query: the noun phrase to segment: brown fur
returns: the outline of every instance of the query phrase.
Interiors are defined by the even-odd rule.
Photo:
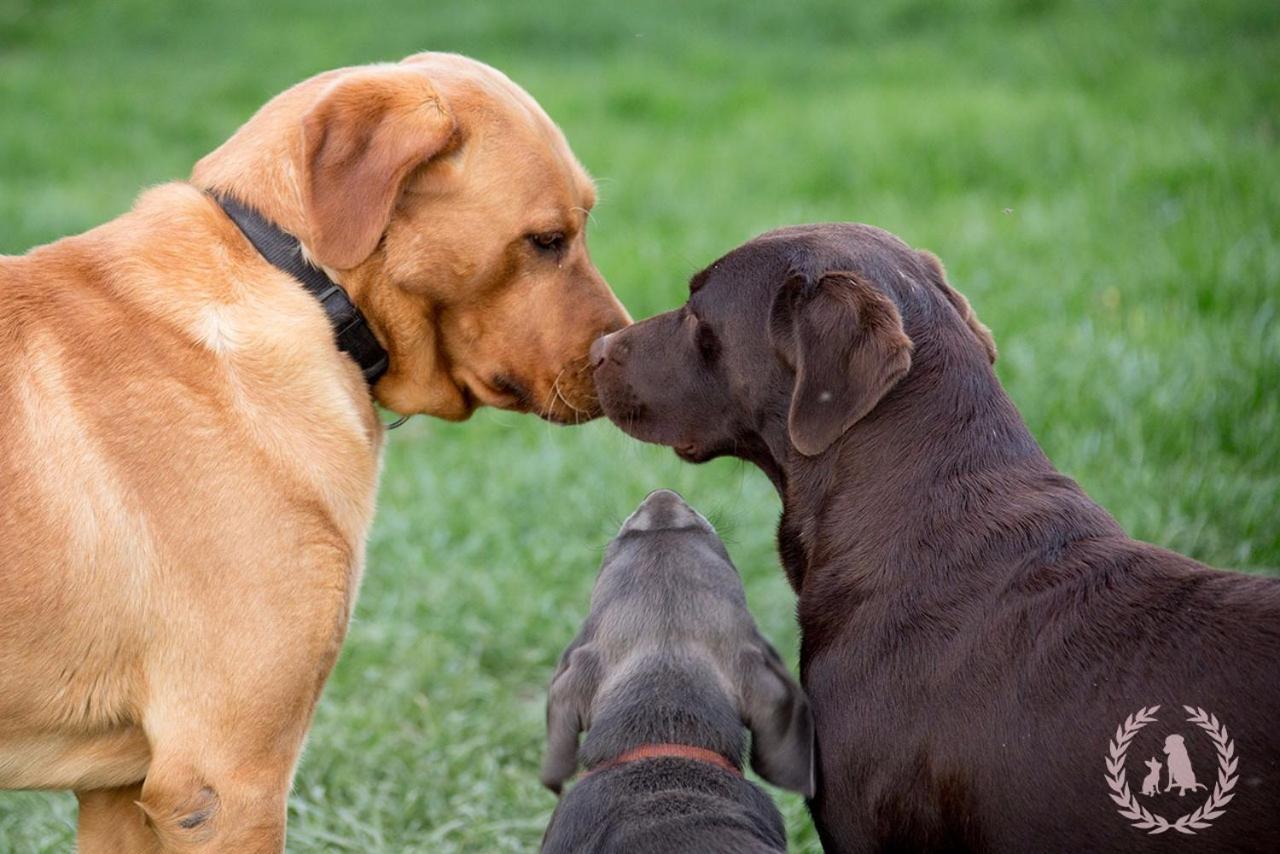
[[[1215,769],[1213,742],[1186,722],[1183,704],[1207,708],[1229,728],[1239,759],[1239,785],[1222,815],[1187,843],[1187,851],[1280,851],[1277,663],[1280,659],[1280,580],[1214,570],[1183,556],[1129,538],[1117,522],[1044,456],[991,368],[995,346],[964,300],[947,284],[936,259],[869,225],[831,224],[782,229],[759,237],[721,258],[698,277],[687,305],[608,336],[593,347],[598,385],[608,416],[634,437],[669,445],[694,462],[730,454],[756,463],[772,479],[784,506],[777,540],[787,576],[798,597],[803,683],[814,708],[820,774],[811,809],[826,851],[1164,851],[1178,845],[1171,834],[1150,836],[1118,814],[1104,779],[1107,742],[1127,716],[1146,706],[1162,706],[1148,738],[1189,731],[1197,768]],[[807,405],[806,372],[815,363],[833,413]],[[1146,805],[1172,820],[1201,806],[1173,797]],[[1157,748],[1139,735],[1130,759],[1130,780],[1140,757]]]
[[[595,191],[558,130],[531,98],[497,71],[455,55],[423,54],[400,63],[324,73],[279,95],[195,169],[192,182],[167,184],[142,194],[132,211],[96,229],[0,262],[0,679],[0,788],[74,788],[81,799],[81,851],[278,851],[283,847],[285,798],[315,702],[340,649],[361,573],[374,502],[383,432],[356,364],[336,348],[324,312],[296,281],[267,264],[203,190],[231,193],[295,235],[362,308],[392,360],[374,396],[395,412],[463,419],[479,404],[534,411],[560,423],[584,420],[599,412],[585,365],[589,341],[628,319],[587,256],[583,231]],[[531,244],[529,234],[563,233],[555,253]]]

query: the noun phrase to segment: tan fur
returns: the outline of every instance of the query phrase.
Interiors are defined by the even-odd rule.
[[[81,799],[81,851],[279,851],[283,848],[285,799],[315,702],[340,649],[360,578],[374,502],[383,432],[356,364],[335,348],[327,320],[315,299],[256,253],[203,189],[233,194],[300,238],[307,253],[348,289],[392,357],[374,396],[391,410],[462,419],[480,404],[535,411],[557,422],[584,420],[599,413],[585,365],[591,340],[628,320],[587,256],[583,232],[594,189],[558,130],[530,97],[495,70],[458,56],[423,54],[399,64],[330,71],[280,94],[195,169],[192,182],[167,184],[142,194],[130,213],[84,234],[0,261],[0,690],[0,788],[72,788]],[[553,258],[529,244],[527,234],[562,230],[566,247]]]

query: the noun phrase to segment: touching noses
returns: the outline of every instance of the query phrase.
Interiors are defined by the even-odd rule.
[[[590,348],[589,355],[592,369],[600,367],[611,355],[616,362],[625,347],[617,343],[617,331],[600,336],[594,341]]]

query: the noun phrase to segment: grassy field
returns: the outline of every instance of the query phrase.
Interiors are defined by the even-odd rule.
[[[1274,1],[1136,4],[1003,0],[949,4],[828,2],[801,4],[652,0],[624,13],[617,4],[237,1],[172,5],[155,0],[0,0],[0,252],[14,253],[118,215],[142,186],[180,177],[275,91],[321,69],[440,48],[468,53],[503,68],[542,101],[601,185],[591,244],[597,263],[637,318],[681,302],[687,274],[744,239],[779,224],[824,220],[871,221],[939,254],[1001,344],[1000,374],[1047,452],[1138,536],[1218,565],[1272,573],[1280,563],[1280,149],[1280,7]],[[697,468],[627,439],[606,422],[564,430],[521,416],[487,412],[460,426],[415,419],[390,439],[368,572],[346,649],[324,696],[291,801],[291,851],[527,851],[535,846],[555,799],[537,783],[545,682],[583,615],[602,546],[642,495],[660,484],[678,489],[718,523],[744,576],[759,623],[794,663],[793,600],[778,568],[771,536],[780,505],[761,474],[728,460]],[[73,845],[74,799],[68,794],[0,793],[0,851],[67,851]],[[818,849],[801,800],[780,794],[796,850]]]

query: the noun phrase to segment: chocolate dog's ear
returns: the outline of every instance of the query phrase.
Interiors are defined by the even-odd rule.
[[[591,706],[599,683],[600,669],[598,657],[589,644],[579,645],[576,640],[563,654],[549,690],[546,719],[547,727],[547,748],[539,779],[548,788],[559,794],[565,781],[575,774],[578,763],[579,734],[589,726]]]
[[[417,167],[448,147],[455,138],[456,121],[422,72],[403,68],[375,68],[340,77],[303,119],[303,152],[300,167],[301,189],[309,233],[308,248],[320,264],[342,270],[356,266],[373,252],[386,228],[407,177]]]
[[[761,637],[759,647],[744,654],[744,680],[741,687],[742,719],[752,734],[751,765],[759,775],[775,785],[812,797],[815,792],[814,761],[814,728],[810,707],[805,693],[792,677],[774,648]]]
[[[930,252],[917,250],[917,254],[925,264],[929,271],[932,283],[941,291],[972,332],[984,350],[991,364],[995,363],[997,356],[997,347],[989,328],[977,318],[967,299],[948,284],[945,272],[940,260]]]
[[[789,361],[796,374],[788,421],[791,443],[805,456],[819,455],[855,423],[869,413],[910,368],[912,343],[905,333],[897,307],[887,296],[853,272],[828,272],[815,282],[799,274],[788,279],[775,299],[771,311],[770,334],[776,348]]]

